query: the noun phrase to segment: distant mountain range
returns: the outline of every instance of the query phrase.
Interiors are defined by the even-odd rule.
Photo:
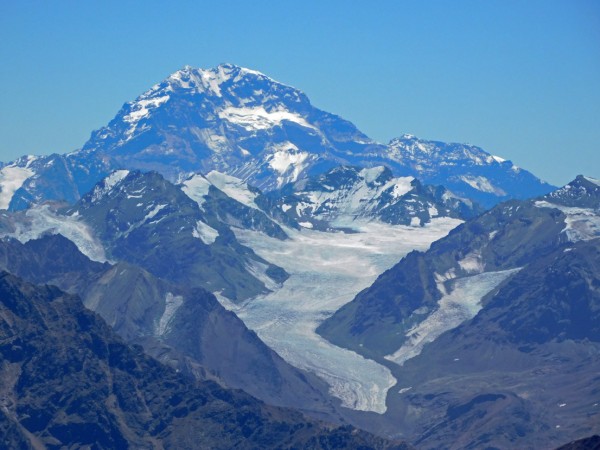
[[[337,116],[315,108],[304,93],[274,80],[258,72],[228,64],[207,70],[184,67],[131,102],[126,103],[108,125],[94,132],[81,149],[68,154],[39,157],[24,157],[4,166],[0,171],[0,207],[21,209],[44,200],[62,200],[72,203],[90,190],[95,184],[114,170],[155,170],[174,183],[191,173],[217,171],[237,177],[265,191],[269,191],[310,176],[321,174],[341,165],[362,167],[387,166],[395,176],[414,176],[424,183],[445,186],[459,196],[472,199],[488,207],[508,198],[525,198],[549,192],[553,187],[511,163],[473,146],[426,141],[407,135],[393,140],[387,145],[377,143],[362,133],[351,123]]]

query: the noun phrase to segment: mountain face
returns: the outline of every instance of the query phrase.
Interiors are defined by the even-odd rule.
[[[139,172],[117,171],[97,185],[92,191],[81,199],[66,215],[79,217],[93,229],[106,250],[109,258],[139,265],[155,275],[177,283],[192,287],[203,287],[213,292],[221,291],[226,297],[240,301],[267,291],[262,278],[269,284],[281,283],[286,277],[285,272],[254,254],[252,250],[239,244],[230,228],[219,220],[218,202],[226,202],[223,196],[200,205],[181,190],[154,172],[143,173]],[[284,232],[273,224],[273,232]]]
[[[313,106],[305,94],[255,71],[224,63],[213,69],[197,69],[186,67],[174,73],[131,102],[126,103],[108,125],[94,132],[81,149],[68,154],[34,158],[22,158],[0,169],[0,205],[15,210],[46,200],[73,202],[86,193],[100,180],[116,169],[157,171],[174,183],[196,172],[207,173],[213,170],[239,178],[265,191],[269,191],[342,165],[362,167],[388,166],[395,176],[413,176],[428,184],[445,186],[460,197],[472,199],[487,207],[509,198],[527,198],[548,192],[553,188],[528,172],[472,146],[425,141],[406,135],[385,145],[377,143],[363,134],[350,122]]]
[[[540,180],[529,172],[518,167],[510,161],[488,153],[482,149],[472,145],[423,140],[411,135],[404,135],[393,140],[388,144],[387,157],[404,168],[405,173],[415,177],[425,183],[444,186],[459,196],[471,199],[489,208],[502,201],[510,199],[525,199],[546,194],[555,188]]]
[[[3,380],[0,419],[4,445],[10,448],[59,448],[65,447],[122,448],[292,448],[402,448],[351,428],[333,428],[307,419],[295,412],[268,406],[241,392],[223,389],[211,381],[193,384],[176,373],[141,353],[140,348],[129,348],[93,313],[85,309],[77,297],[66,294],[54,287],[35,287],[3,272],[0,276],[0,369]]]
[[[185,289],[159,279],[142,269],[126,263],[111,264],[94,262],[81,253],[72,242],[60,235],[48,235],[22,244],[13,238],[0,241],[0,268],[37,284],[53,284],[70,293],[79,295],[86,307],[97,313],[112,327],[114,331],[129,343],[143,345],[147,353],[181,372],[199,379],[213,379],[229,387],[241,389],[270,404],[294,407],[337,421],[338,415],[327,394],[327,386],[314,376],[291,367],[261,341],[232,313],[225,310],[213,295],[201,289]]]
[[[469,200],[458,198],[443,187],[424,186],[413,177],[394,177],[389,168],[381,166],[365,169],[354,167],[340,166],[320,175],[289,184],[280,189],[266,193],[257,201],[277,219],[287,222],[298,222],[302,227],[325,230],[335,228],[351,227],[354,222],[378,221],[395,225],[423,225],[435,217],[469,218],[483,211]],[[282,220],[284,214],[286,219]]]
[[[387,399],[389,427],[393,429],[399,423],[419,448],[540,448],[598,432],[598,371],[600,367],[600,336],[598,325],[600,306],[600,189],[595,180],[579,177],[568,185],[537,200],[506,202],[459,226],[424,252],[412,252],[322,324],[317,331],[333,342],[386,364],[397,379],[399,389],[391,389]]]

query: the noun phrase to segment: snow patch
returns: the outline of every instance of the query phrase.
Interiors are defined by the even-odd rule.
[[[219,235],[218,231],[202,221],[198,221],[192,233],[193,237],[197,238],[207,245],[214,243],[216,239]]]
[[[143,96],[138,100],[131,104],[131,109],[129,113],[123,117],[123,121],[130,123],[132,126],[129,131],[131,133],[139,121],[149,115],[151,110],[155,109],[166,102],[170,99],[169,95],[165,95],[158,97],[147,97]]]
[[[157,326],[155,332],[155,336],[162,336],[168,331],[170,323],[175,314],[180,307],[183,303],[183,297],[178,295],[174,295],[170,292],[168,292],[165,299],[165,308],[163,313],[160,318]]]
[[[19,167],[15,165],[10,165],[0,169],[0,209],[8,209],[15,192],[20,189],[25,181],[34,174],[33,170],[26,167]]]
[[[231,198],[253,209],[259,209],[255,202],[257,195],[249,189],[247,184],[238,178],[215,171],[212,171],[205,176],[212,184]]]
[[[482,259],[481,252],[479,251],[473,251],[465,256],[465,257],[458,262],[459,266],[468,274],[478,274],[482,273],[485,269],[485,265]]]
[[[590,208],[569,207],[555,204],[545,201],[535,201],[534,206],[542,208],[549,208],[558,209],[566,215],[565,223],[566,225],[562,232],[566,233],[568,239],[572,242],[582,241],[594,239],[600,237],[600,217],[596,211]]]
[[[116,170],[106,177],[100,183],[96,185],[91,195],[92,202],[97,202],[102,198],[109,192],[121,181],[129,174],[129,170]]]
[[[364,179],[366,183],[372,183],[383,173],[385,169],[384,166],[376,166],[378,167],[368,168],[363,169],[359,172],[359,176],[363,178]]]
[[[74,243],[82,253],[92,260],[100,262],[106,262],[107,260],[104,249],[90,227],[85,223],[76,215],[67,216],[65,215],[59,215],[50,209],[49,205],[42,205],[33,207],[26,211],[24,221],[15,224],[15,231],[3,234],[2,236],[8,236],[16,239],[23,243],[40,238],[46,234],[60,234]]]
[[[315,129],[315,127],[307,122],[303,117],[285,110],[279,109],[271,111],[267,111],[263,106],[253,107],[235,107],[232,106],[222,109],[218,114],[220,118],[240,126],[249,131],[256,131],[268,129],[281,124],[284,120],[296,123],[304,127]]]
[[[414,177],[400,177],[395,179],[395,184],[394,182],[393,187],[392,198],[398,198],[406,194],[411,191],[413,187],[411,183],[414,181]]]
[[[482,309],[481,299],[511,275],[521,269],[513,269],[502,271],[485,273],[457,279],[450,293],[443,296],[438,303],[438,308],[424,320],[406,333],[407,341],[393,354],[384,358],[401,366],[408,360],[420,354],[426,344],[432,342],[445,332],[455,328],[464,322],[474,317]]]
[[[460,176],[459,178],[473,188],[478,190],[482,192],[494,194],[498,196],[502,196],[506,195],[506,192],[500,188],[493,186],[491,182],[487,178],[480,176]]]
[[[191,177],[182,183],[181,188],[184,193],[198,204],[201,209],[205,201],[205,197],[208,193],[211,185],[211,183],[207,178],[200,174],[196,174]]]
[[[297,149],[294,145],[293,148],[287,149],[279,149],[274,152],[269,161],[269,166],[280,174],[278,177],[278,186],[282,185],[286,182],[292,182],[297,180],[299,176],[305,168],[307,164],[307,160],[310,155],[306,152],[297,151]]]

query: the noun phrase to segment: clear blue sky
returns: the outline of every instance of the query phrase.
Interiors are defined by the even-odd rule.
[[[226,61],[258,70],[280,81],[305,91],[314,105],[350,120],[369,136],[383,142],[406,132],[425,138],[471,143],[511,160],[553,184],[564,184],[581,172],[600,179],[600,1],[572,0],[376,1],[191,1],[187,2],[145,1],[50,1],[0,0],[0,160],[7,161],[24,154],[64,153],[80,147],[94,130],[106,124],[122,105],[185,64],[207,68]]]

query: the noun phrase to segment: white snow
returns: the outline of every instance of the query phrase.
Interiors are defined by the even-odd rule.
[[[594,239],[600,237],[600,216],[597,211],[590,208],[569,207],[555,204],[545,201],[536,201],[534,206],[542,208],[553,208],[562,211],[566,216],[565,221],[566,225],[563,231],[571,242]]]
[[[438,308],[423,321],[411,329],[406,335],[407,340],[395,354],[386,356],[385,358],[401,366],[408,360],[420,354],[424,346],[438,338],[441,334],[458,326],[465,321],[474,317],[482,307],[481,299],[508,277],[520,269],[513,269],[503,271],[483,273],[454,280],[454,286],[450,293],[443,296],[438,303]]]
[[[8,209],[15,192],[20,189],[25,181],[35,173],[29,167],[21,167],[14,165],[10,165],[0,169],[0,209]]]
[[[211,183],[207,178],[200,174],[196,174],[191,177],[183,182],[181,186],[182,191],[190,198],[198,204],[201,209],[202,205],[205,201],[205,197],[208,193],[211,185]]]
[[[95,202],[99,200],[103,197],[109,192],[121,181],[129,174],[129,170],[116,170],[109,175],[100,183],[96,185],[92,193],[92,201]]]
[[[249,131],[255,131],[268,129],[281,124],[284,121],[290,121],[298,124],[304,127],[316,129],[315,127],[307,122],[304,118],[297,114],[281,109],[271,111],[267,111],[264,106],[250,107],[236,107],[230,106],[225,108],[218,113],[219,117],[230,122],[238,125]]]
[[[147,96],[143,94],[138,101],[131,103],[131,111],[123,117],[123,120],[131,124],[128,134],[130,134],[134,131],[137,124],[141,119],[148,116],[151,110],[155,109],[170,99],[169,95],[164,95],[159,97],[155,97],[151,94]]]
[[[163,209],[168,205],[165,204],[159,204],[161,205],[156,205],[152,206],[152,210],[149,211],[141,222],[142,223],[144,223],[153,218]]]
[[[202,221],[198,221],[195,228],[192,233],[194,237],[199,239],[208,246],[213,243],[219,235],[219,232]]]
[[[496,162],[501,163],[506,161],[507,160],[503,158],[495,155],[491,155],[491,158],[496,161]]]
[[[92,260],[102,262],[106,262],[107,260],[104,249],[90,227],[86,224],[76,215],[66,216],[62,215],[58,215],[50,209],[49,205],[34,206],[25,212],[25,221],[17,223],[15,231],[2,234],[2,236],[8,236],[13,237],[23,243],[42,237],[45,234],[60,234],[73,242],[83,254]]]
[[[310,222],[298,222],[299,225],[305,228],[311,229],[313,228],[313,224]]]
[[[461,222],[455,219],[436,219],[425,227],[415,228],[374,223],[365,223],[354,233],[324,233],[306,229],[300,231],[286,230],[291,239],[281,241],[257,232],[235,229],[238,239],[265,259],[284,268],[291,275],[283,287],[269,294],[257,297],[241,305],[234,305],[221,297],[222,304],[231,309],[270,346],[291,364],[314,373],[324,379],[330,386],[331,393],[341,399],[344,406],[360,410],[382,413],[386,411],[385,399],[388,389],[396,383],[388,369],[351,351],[334,346],[315,333],[317,326],[340,307],[353,299],[358,292],[372,284],[376,277],[413,249],[425,250],[433,241],[442,237]]]
[[[170,292],[168,292],[165,299],[165,308],[163,313],[160,318],[157,326],[155,332],[155,336],[162,336],[169,329],[169,325],[174,315],[183,303],[183,297],[178,295],[174,295]]]
[[[414,177],[400,177],[395,179],[393,186],[394,186],[392,194],[393,198],[398,198],[404,195],[412,190],[413,188],[411,184],[414,180]]]
[[[290,205],[284,204],[280,206],[282,207],[281,208],[283,212],[287,212],[288,210],[292,208],[292,206]]]
[[[490,193],[494,194],[498,196],[502,196],[506,195],[506,192],[500,188],[493,186],[491,182],[486,178],[482,176],[463,176],[458,177],[473,188],[478,190],[482,192]]]
[[[368,183],[372,183],[382,174],[385,169],[383,166],[377,166],[375,167],[362,169],[359,173],[360,176]]]
[[[307,165],[307,160],[310,156],[308,152],[298,151],[296,146],[288,142],[289,145],[276,147],[276,149],[269,159],[269,165],[271,168],[279,173],[278,180],[278,186],[280,186],[287,182],[295,182]]]
[[[255,202],[257,194],[251,191],[246,183],[238,178],[215,171],[212,171],[205,176],[212,184],[231,198],[251,208],[259,209]]]

